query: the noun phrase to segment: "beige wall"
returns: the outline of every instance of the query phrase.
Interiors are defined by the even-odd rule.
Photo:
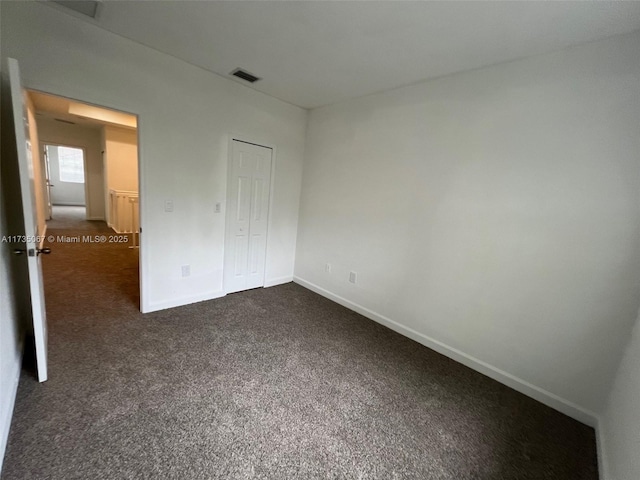
[[[38,129],[41,144],[48,143],[83,148],[85,152],[85,170],[87,219],[96,220],[105,220],[104,182],[103,175],[101,140],[100,127],[95,127],[62,123],[46,117],[39,117],[38,122]]]
[[[38,130],[35,115],[35,107],[28,93],[27,92],[26,98],[29,128],[29,132],[31,144],[31,151],[34,169],[33,173],[34,179],[34,187],[38,234],[43,236],[46,226],[46,221],[48,217],[48,202],[46,194],[46,178],[44,170],[43,156],[41,153],[41,149],[39,141]]]
[[[107,187],[107,192],[111,189],[118,190],[133,191],[138,192],[138,169],[137,146],[137,131],[132,129],[121,128],[109,126],[104,127],[105,145],[105,180]]]
[[[137,130],[112,126],[106,126],[102,129],[102,133],[104,168],[104,181],[105,205],[109,206],[110,202],[109,196],[111,190],[138,192],[138,167],[137,144]],[[110,225],[113,220],[110,217],[109,207],[105,213],[105,218]]]

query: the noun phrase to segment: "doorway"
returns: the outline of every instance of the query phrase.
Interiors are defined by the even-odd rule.
[[[226,294],[264,286],[271,176],[273,148],[233,139],[230,147],[229,170],[227,192],[227,222],[224,261],[224,288]]]
[[[105,291],[119,291],[126,295],[129,304],[140,310],[139,211],[139,173],[137,116],[41,92],[27,91],[33,108],[39,146],[40,168],[43,172],[44,183],[35,187],[41,189],[46,217],[46,245],[53,252],[43,263],[45,292],[53,288],[47,278],[53,278],[53,269],[59,275],[64,269],[79,270],[77,262],[81,260],[103,279]],[[114,262],[121,272],[118,276],[102,274],[108,272]]]
[[[84,149],[71,146],[44,144],[43,151],[45,163],[44,168],[45,174],[46,196],[48,215],[48,220],[52,219],[53,207],[59,206],[76,207],[71,209],[76,215],[81,212],[86,219],[86,207],[85,156]]]

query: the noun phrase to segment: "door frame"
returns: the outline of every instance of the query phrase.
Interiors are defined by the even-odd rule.
[[[228,188],[232,170],[231,165],[233,161],[233,141],[239,141],[261,147],[272,149],[271,169],[270,173],[269,196],[267,220],[267,226],[264,269],[263,288],[267,287],[268,269],[267,270],[271,240],[273,204],[275,193],[275,175],[277,160],[277,149],[276,145],[252,135],[237,133],[228,133],[226,145],[227,150],[226,155],[227,159],[226,166],[226,179],[224,193],[224,207],[225,219],[223,239],[223,253],[222,260],[223,264],[222,285],[223,294],[227,295],[227,290],[224,284],[224,280],[225,274],[224,269],[225,257],[227,248],[227,235],[230,220],[229,213],[227,209],[228,203]]]
[[[140,303],[139,308],[142,314],[153,311],[149,304],[148,283],[147,279],[151,278],[150,273],[146,236],[142,235],[142,228],[144,224],[146,216],[144,209],[146,202],[146,180],[145,167],[146,163],[143,154],[142,140],[143,134],[141,125],[143,124],[140,113],[132,110],[125,106],[104,101],[103,99],[96,99],[80,96],[71,96],[60,93],[54,90],[39,88],[31,86],[25,83],[22,87],[27,90],[55,96],[101,108],[109,109],[135,116],[137,124],[136,128],[137,142],[138,172],[139,212],[139,222],[140,226],[139,243],[139,285]]]
[[[88,189],[88,184],[86,176],[87,168],[87,153],[85,147],[71,144],[65,144],[61,143],[44,141],[40,141],[41,152],[44,147],[48,146],[65,147],[79,149],[83,151],[83,178],[84,182],[85,208],[85,220],[88,215],[87,213],[90,208],[90,197]],[[57,181],[60,182],[59,178]]]
[[[52,215],[53,205],[51,201],[51,187],[56,185],[51,185],[51,177],[49,157],[46,149],[46,145],[40,142],[38,146],[42,155],[44,167],[45,179],[45,187],[47,206],[47,215],[44,223],[52,219]]]

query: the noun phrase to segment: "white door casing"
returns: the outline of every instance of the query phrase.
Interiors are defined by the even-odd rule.
[[[41,150],[43,153],[45,180],[45,190],[47,206],[46,215],[46,220],[51,220],[52,218],[51,188],[51,187],[55,186],[51,182],[50,168],[49,161],[49,156],[47,146],[43,144]]]
[[[233,139],[231,150],[227,194],[227,223],[224,260],[224,286],[225,294],[264,286],[271,174],[272,156],[272,149]]]
[[[9,58],[8,63],[12,106],[15,131],[22,203],[25,228],[25,254],[27,259],[32,316],[36,355],[38,381],[42,382],[46,381],[48,376],[47,361],[47,327],[41,264],[39,253],[45,238],[40,238],[44,232],[39,232],[36,209],[34,174],[34,168],[25,97],[26,93],[22,88],[18,63],[15,59]]]

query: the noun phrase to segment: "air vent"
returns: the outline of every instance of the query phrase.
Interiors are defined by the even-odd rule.
[[[242,69],[238,68],[231,72],[231,75],[235,76],[244,80],[248,82],[253,83],[259,80],[260,80],[260,78]]]
[[[75,125],[77,123],[70,121],[66,120],[57,118],[55,118],[56,121],[67,124]]]
[[[55,3],[63,6],[83,15],[93,18],[97,18],[101,5],[101,1],[97,0],[51,0]]]

